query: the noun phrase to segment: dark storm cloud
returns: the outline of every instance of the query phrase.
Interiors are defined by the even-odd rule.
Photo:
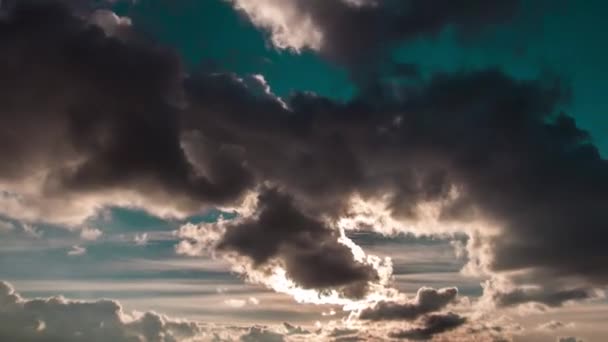
[[[182,73],[178,59],[170,52],[136,41],[125,42],[107,36],[101,29],[74,15],[65,6],[47,1],[23,1],[18,3],[6,19],[0,22],[0,72],[3,76],[0,81],[2,112],[0,116],[0,154],[18,156],[1,163],[0,178],[18,178],[33,168],[49,167],[50,173],[47,183],[48,192],[109,190],[118,188],[142,191],[162,199],[173,195],[176,201],[191,205],[206,201],[221,202],[236,197],[251,180],[241,165],[211,151],[205,157],[206,161],[214,159],[203,175],[190,164],[180,145],[180,119],[177,113]]]
[[[218,251],[233,251],[252,260],[254,267],[264,266],[277,259],[284,264],[288,277],[303,287],[316,289],[339,288],[349,297],[362,297],[366,292],[368,282],[379,278],[376,272],[371,266],[356,262],[350,249],[337,241],[339,237],[336,231],[329,228],[315,218],[307,216],[296,208],[291,198],[273,189],[265,190],[259,197],[258,212],[256,218],[246,219],[235,225],[230,225],[217,247]]]
[[[373,307],[364,309],[359,316],[360,319],[377,321],[384,320],[414,320],[425,314],[440,310],[456,300],[458,292],[456,288],[449,288],[437,290],[430,288],[421,288],[418,292],[416,297],[412,302],[404,303],[386,302],[382,301],[378,303]]]
[[[445,314],[435,314],[424,317],[422,321],[423,325],[420,327],[391,333],[389,337],[394,338],[414,340],[430,340],[435,335],[447,332],[456,329],[466,323],[466,318],[465,318],[453,313],[449,313]]]
[[[608,161],[602,160],[587,133],[559,108],[569,96],[560,83],[550,78],[530,81],[512,79],[497,69],[437,75],[409,86],[382,85],[343,104],[307,93],[295,94],[285,105],[269,93],[260,79],[215,74],[184,76],[175,55],[135,39],[125,41],[111,38],[59,6],[21,6],[0,23],[0,154],[12,156],[0,165],[0,180],[9,182],[34,175],[39,170],[50,169],[44,184],[47,196],[122,190],[136,192],[163,205],[185,207],[194,212],[202,204],[233,204],[246,190],[255,190],[266,181],[292,197],[272,195],[257,219],[247,223],[251,231],[274,233],[262,241],[245,229],[237,227],[226,236],[224,246],[262,263],[276,255],[286,262],[291,276],[307,286],[340,286],[352,281],[371,279],[368,270],[355,265],[319,217],[336,218],[347,211],[350,195],[387,199],[394,217],[416,219],[416,205],[421,202],[447,199],[452,187],[458,188],[459,198],[442,211],[442,219],[467,221],[473,211],[502,228],[498,237],[488,237],[492,271],[533,270],[555,279],[575,277],[591,285],[607,285]],[[450,20],[424,19],[430,23],[465,23],[464,16],[440,9],[437,15]],[[312,269],[332,269],[346,265],[337,279]],[[472,14],[495,3],[472,1]],[[436,2],[457,12],[465,7]],[[412,8],[427,8],[423,2],[411,2]]]
[[[461,33],[472,33],[485,26],[506,21],[516,12],[520,4],[520,0],[502,0],[494,1],[472,0],[457,1],[445,0],[405,0],[401,1],[387,0],[366,0],[360,1],[338,0],[286,0],[282,7],[270,2],[260,2],[259,8],[276,6],[299,17],[299,20],[309,19],[322,34],[321,53],[330,59],[353,66],[362,67],[367,63],[376,59],[390,48],[400,42],[420,37],[435,36],[445,28],[454,27]],[[237,4],[247,2],[234,0]],[[362,5],[353,5],[356,1]],[[289,8],[295,9],[292,13]]]
[[[475,211],[503,228],[502,236],[490,238],[494,257],[489,267],[495,271],[530,269],[559,276],[579,276],[592,283],[604,284],[608,278],[604,266],[608,256],[605,252],[608,184],[608,162],[602,159],[586,132],[577,127],[573,119],[559,111],[560,106],[568,101],[569,93],[558,80],[547,78],[530,81],[516,80],[497,70],[436,75],[422,86],[388,87],[370,94],[364,94],[347,103],[338,103],[309,94],[297,94],[287,102],[290,110],[285,110],[276,101],[252,96],[242,83],[229,76],[207,76],[188,80],[187,89],[191,103],[186,125],[211,140],[240,148],[241,157],[260,179],[278,183],[312,209],[335,216],[345,211],[347,197],[356,193],[366,198],[384,195],[396,217],[416,218],[415,207],[419,202],[446,199],[453,185],[459,190],[459,199],[442,209],[442,220],[468,220]]]
[[[505,293],[496,293],[493,298],[496,303],[501,306],[512,306],[531,302],[543,304],[552,307],[558,307],[569,301],[575,301],[593,298],[596,296],[593,292],[588,289],[577,289],[553,291],[547,290],[534,290],[518,289],[513,291]]]

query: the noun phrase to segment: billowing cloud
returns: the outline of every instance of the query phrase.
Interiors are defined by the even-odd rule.
[[[404,232],[432,227],[452,227],[449,232],[467,234],[468,268],[486,276],[507,275],[516,285],[534,285],[546,294],[516,292],[502,299],[505,303],[542,302],[554,305],[569,300],[586,298],[583,292],[608,283],[606,242],[608,161],[602,159],[588,135],[562,109],[570,93],[557,79],[520,80],[496,69],[437,74],[408,86],[383,85],[343,103],[304,92],[283,100],[274,96],[260,76],[184,73],[176,55],[144,41],[114,37],[62,6],[24,1],[0,20],[0,106],[0,154],[14,156],[0,165],[0,213],[16,219],[77,224],[107,205],[136,206],[163,216],[186,216],[209,206],[239,207],[248,193],[261,191],[266,186],[276,187],[291,200],[270,201],[248,216],[243,211],[237,224],[220,235],[219,251],[247,258],[254,272],[279,261],[285,277],[305,287],[338,287],[374,279],[374,272],[357,258],[336,228],[341,219],[358,215],[352,199],[374,204]],[[320,49],[336,56],[375,47],[375,38],[389,30],[391,41],[437,32],[449,24],[462,28],[507,17],[516,2],[470,1],[470,7],[448,1],[410,1],[406,11],[394,10],[398,2],[348,4],[338,1],[282,2],[295,7],[324,33],[324,41],[345,45],[322,45]],[[194,255],[200,244],[183,243],[182,251]],[[382,232],[382,228],[357,225],[348,229],[373,229]],[[560,286],[547,287],[547,278]],[[351,32],[364,32],[352,39]]]
[[[250,277],[252,273],[269,275],[278,270],[284,271],[285,278],[304,290],[330,291],[335,289],[342,296],[350,298],[361,298],[366,296],[372,283],[380,283],[383,277],[378,270],[379,266],[358,254],[357,246],[350,241],[344,242],[347,238],[321,221],[300,211],[292,198],[276,189],[265,189],[258,197],[256,209],[252,216],[225,222],[221,221],[221,226],[214,230],[214,224],[197,227],[190,225],[183,226],[176,234],[184,240],[177,246],[178,253],[193,255],[212,253],[224,255],[238,265],[248,265],[243,271]],[[271,286],[274,281],[268,281]]]
[[[354,0],[227,0],[233,3],[234,7],[244,12],[254,24],[268,31],[275,46],[299,51],[306,48],[315,50],[336,61],[350,63],[369,62],[371,57],[376,58],[385,49],[403,41],[419,37],[436,35],[448,27],[455,27],[460,31],[471,32],[489,24],[505,21],[512,16],[519,6],[519,0],[502,0],[489,2],[476,0],[469,0],[456,3],[448,0],[436,0],[432,1],[418,0],[398,1]]]
[[[24,1],[19,3],[6,19],[0,22],[2,73],[0,104],[4,107],[0,119],[3,130],[0,140],[0,151],[20,156],[2,165],[0,175],[2,211],[6,214],[27,219],[44,218],[61,223],[75,223],[113,200],[138,206],[146,203],[167,215],[200,208],[208,199],[214,203],[239,195],[242,185],[249,183],[249,178],[222,160],[214,159],[213,169],[195,171],[181,147],[180,134],[180,120],[176,112],[179,101],[179,86],[182,74],[177,58],[168,51],[134,41],[124,42],[105,35],[99,28],[62,6],[51,2]]]
[[[603,236],[602,199],[605,193],[607,162],[601,158],[586,133],[577,127],[573,119],[557,110],[568,97],[568,91],[554,79],[527,81],[514,80],[498,70],[437,75],[420,88],[405,88],[397,97],[371,98],[364,96],[344,104],[302,93],[288,101],[289,110],[285,110],[271,98],[255,98],[236,78],[212,76],[188,80],[191,97],[192,125],[206,139],[230,145],[262,179],[280,184],[311,212],[338,218],[349,214],[351,200],[356,196],[364,201],[377,201],[393,220],[402,225],[396,230],[409,231],[410,223],[430,219],[433,226],[452,227],[469,235],[467,247],[470,268],[486,273],[526,270],[528,277],[521,281],[533,284],[550,276],[559,278],[578,277],[592,284],[603,284],[603,247],[594,243]],[[581,223],[572,217],[584,217],[587,234],[576,234]],[[571,243],[574,235],[583,245]],[[423,222],[415,228],[428,226]],[[588,258],[590,252],[598,258]]]
[[[201,330],[195,323],[184,321],[172,320],[152,312],[137,314],[126,314],[118,302],[107,300],[89,302],[68,300],[61,297],[54,297],[43,299],[23,299],[8,283],[0,282],[0,339],[8,341],[124,341],[166,342],[175,341],[181,341],[198,335]]]
[[[252,260],[254,267],[265,266],[275,258],[282,261],[289,277],[305,288],[328,288],[345,286],[356,284],[352,290],[355,296],[361,296],[365,294],[367,282],[377,280],[378,275],[372,267],[356,261],[350,249],[339,241],[339,234],[320,222],[298,211],[290,198],[274,190],[268,190],[260,195],[258,213],[257,217],[245,220],[228,228],[215,249],[220,252],[235,252]]]
[[[404,303],[386,302],[382,301],[378,303],[373,307],[363,310],[359,316],[360,319],[377,321],[384,320],[414,320],[425,314],[441,310],[456,299],[458,292],[456,288],[448,288],[437,290],[430,288],[422,288],[418,290],[416,297],[412,301]]]

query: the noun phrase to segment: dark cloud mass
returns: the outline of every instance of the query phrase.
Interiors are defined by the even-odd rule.
[[[401,304],[393,302],[379,302],[373,307],[365,309],[361,312],[359,318],[366,320],[372,320],[376,321],[385,320],[414,320],[425,314],[441,310],[456,299],[458,292],[456,288],[448,288],[437,290],[430,288],[421,288],[418,292],[415,299],[411,302]]]
[[[355,261],[351,249],[338,242],[338,232],[327,227],[321,222],[302,213],[295,207],[292,199],[276,190],[265,190],[259,197],[258,213],[255,218],[245,220],[235,225],[230,225],[216,249],[220,251],[235,251],[240,255],[249,257],[253,262],[255,267],[261,267],[277,259],[283,263],[289,277],[304,288],[326,289],[331,288],[340,288],[347,297],[360,297],[365,295],[368,282],[377,280],[378,275],[372,267]]]
[[[172,53],[137,41],[126,42],[106,36],[102,30],[71,14],[67,7],[46,2],[19,2],[8,18],[0,23],[1,87],[0,104],[2,102],[0,154],[18,156],[0,166],[0,176],[4,178],[19,177],[33,168],[48,169],[47,192],[52,196],[55,192],[130,189],[142,191],[161,201],[170,198],[187,206],[206,201],[220,202],[236,196],[251,181],[238,164],[232,165],[221,156],[209,152],[205,158],[215,159],[204,175],[193,169],[180,145],[181,124],[177,111],[182,73],[178,60]]]
[[[502,0],[494,1],[472,0],[457,1],[443,0],[405,0],[401,1],[387,0],[368,0],[358,1],[336,0],[286,0],[282,6],[295,8],[299,21],[309,19],[322,35],[320,51],[324,56],[335,61],[360,68],[366,63],[377,60],[381,55],[400,42],[420,37],[436,36],[444,29],[454,27],[461,33],[469,34],[489,25],[506,21],[514,15],[520,5],[520,0]],[[232,0],[238,4],[250,1]],[[264,7],[264,1],[260,1],[260,8]]]
[[[406,86],[386,85],[342,103],[307,93],[298,93],[283,103],[266,91],[260,78],[241,79],[229,74],[194,74],[187,77],[173,54],[138,39],[114,39],[61,6],[22,2],[0,22],[0,154],[13,156],[0,165],[0,181],[18,183],[45,170],[43,198],[74,196],[84,193],[104,194],[112,189],[137,193],[150,202],[179,207],[192,214],[203,205],[234,204],[247,190],[259,190],[261,184],[271,184],[287,195],[272,192],[261,195],[262,208],[257,217],[227,231],[221,248],[242,254],[260,265],[277,256],[284,262],[292,278],[308,287],[340,286],[372,279],[370,270],[353,262],[349,250],[336,242],[336,234],[322,224],[322,218],[335,219],[347,211],[349,198],[356,194],[365,199],[386,198],[395,217],[415,219],[417,203],[447,199],[452,188],[458,189],[458,200],[442,209],[442,220],[468,221],[473,213],[500,227],[499,235],[486,238],[492,254],[491,271],[531,270],[556,278],[577,278],[582,285],[607,285],[608,161],[602,160],[587,133],[579,128],[573,119],[559,110],[570,94],[556,79],[517,80],[496,69],[439,74]],[[396,15],[414,16],[423,26],[393,28],[396,34],[409,35],[421,30],[429,32],[449,24],[465,25],[508,11],[515,3],[470,1],[470,6],[457,6],[447,1],[407,1],[412,10]],[[353,27],[354,23],[379,22],[388,4],[377,10],[361,9],[354,18],[346,17],[348,32],[367,32]],[[371,23],[369,37],[361,36],[361,43],[372,42],[377,35]],[[431,3],[441,6],[431,12]]]
[[[219,78],[215,76],[189,80],[189,92],[192,96],[191,118],[200,133],[210,139],[241,147],[242,159],[263,179],[279,183],[312,208],[335,216],[343,211],[350,195],[356,193],[364,197],[384,196],[389,199],[394,216],[415,218],[415,205],[419,202],[446,199],[452,186],[459,190],[459,199],[443,208],[442,219],[447,220],[467,220],[473,211],[502,227],[502,235],[492,239],[494,257],[490,266],[494,270],[538,269],[557,275],[581,276],[591,282],[605,283],[604,263],[608,257],[604,251],[606,194],[608,189],[608,163],[600,157],[585,131],[578,128],[573,119],[557,109],[568,99],[568,90],[551,78],[532,81],[515,80],[497,70],[436,75],[424,85],[399,89],[398,97],[363,94],[349,103],[337,103],[308,94],[298,94],[289,101],[289,112],[273,101],[253,98],[242,84],[229,77]]]
[[[502,306],[512,306],[532,302],[543,304],[552,307],[558,307],[569,301],[574,301],[594,298],[595,294],[588,289],[576,289],[552,291],[548,289],[539,290],[541,289],[518,289],[505,293],[498,293],[494,294],[494,299],[496,303]]]
[[[390,337],[399,339],[420,340],[430,340],[435,335],[447,332],[455,329],[461,326],[466,322],[466,318],[465,318],[453,313],[449,313],[445,314],[435,314],[424,317],[421,327],[394,332],[390,334]]]

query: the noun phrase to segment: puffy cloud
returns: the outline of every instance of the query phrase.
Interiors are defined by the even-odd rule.
[[[119,303],[108,300],[89,302],[68,300],[61,297],[53,297],[45,299],[23,299],[8,283],[0,282],[0,339],[8,341],[125,341],[167,342],[174,341],[183,341],[200,333],[200,329],[195,323],[175,320],[150,312],[132,315],[125,313]]]
[[[123,42],[108,36],[66,7],[51,1],[24,1],[18,3],[5,20],[0,21],[0,35],[5,43],[1,46],[2,74],[0,103],[3,107],[0,123],[9,132],[0,136],[0,151],[21,156],[1,165],[0,185],[3,189],[0,207],[5,214],[29,220],[44,219],[61,223],[77,223],[109,203],[117,201],[127,205],[155,207],[165,214],[177,214],[201,208],[208,199],[215,203],[238,195],[241,185],[249,181],[229,165],[218,160],[204,176],[193,168],[181,147],[179,118],[175,111],[182,74],[179,62],[172,53],[137,41]],[[228,195],[227,190],[234,185],[235,192]],[[219,190],[216,182],[224,183]]]
[[[378,275],[373,267],[356,261],[351,250],[339,241],[339,235],[321,222],[298,211],[291,199],[275,190],[268,190],[260,195],[258,213],[257,217],[245,220],[227,228],[225,233],[215,249],[220,252],[235,252],[252,260],[254,267],[262,267],[267,265],[274,259],[280,259],[285,268],[288,277],[305,288],[329,288],[347,286],[345,290],[358,298],[365,294],[368,281],[378,280]]]
[[[252,327],[249,332],[240,336],[240,341],[245,342],[267,341],[268,342],[282,342],[286,340],[283,335],[263,328],[257,327]]]
[[[102,231],[96,228],[89,227],[85,227],[81,230],[80,235],[80,237],[84,240],[93,241],[98,239],[103,233]]]
[[[448,0],[436,0],[432,1],[418,0],[399,1],[353,0],[228,0],[239,10],[243,11],[255,25],[268,31],[275,46],[299,51],[305,48],[316,50],[336,61],[350,63],[360,63],[381,54],[384,49],[400,42],[422,36],[434,36],[447,27],[455,27],[461,31],[471,32],[486,25],[504,21],[512,16],[519,6],[519,0],[503,0],[490,2],[475,0],[468,0],[457,4]]]
[[[606,285],[606,195],[608,191],[608,162],[601,158],[589,137],[568,115],[558,112],[570,93],[556,79],[517,80],[498,70],[440,73],[410,86],[380,86],[342,103],[303,92],[283,101],[272,94],[259,76],[241,78],[228,74],[196,74],[186,76],[174,54],[141,41],[115,39],[63,6],[24,1],[0,20],[0,90],[0,128],[0,154],[16,156],[0,166],[0,213],[18,219],[76,224],[108,205],[138,206],[162,216],[184,216],[210,206],[239,206],[245,195],[271,184],[293,198],[295,205],[277,204],[243,218],[243,224],[227,229],[219,251],[247,257],[253,270],[260,272],[273,258],[280,261],[283,276],[308,287],[346,285],[350,280],[368,282],[374,272],[356,262],[352,247],[330,228],[352,212],[352,199],[380,203],[384,214],[398,224],[397,230],[423,229],[428,218],[434,227],[449,226],[449,232],[462,231],[469,236],[466,247],[470,269],[491,275],[527,274],[513,280],[524,285],[546,286],[547,279],[561,284],[549,295],[521,293],[504,297],[507,302],[540,301],[558,304],[563,296],[580,300],[585,294],[567,291]],[[465,28],[508,16],[516,2],[470,1],[470,7],[450,1],[409,1],[407,11],[394,10],[401,2],[345,4],[339,1],[293,1],[276,2],[275,6],[300,6],[294,15],[306,15],[323,33],[323,44],[320,51],[338,55],[373,49],[379,31],[383,34],[395,15],[397,35],[387,35],[393,41],[435,32],[449,25]],[[198,254],[201,242],[180,244],[180,252]],[[288,221],[279,228],[263,225],[270,216]],[[245,230],[275,234],[262,239]],[[329,276],[318,270],[341,270]],[[351,32],[364,32],[352,40]],[[369,229],[361,224],[351,229]]]
[[[404,303],[386,302],[383,301],[370,308],[364,309],[359,316],[360,319],[377,321],[384,320],[414,320],[425,314],[440,310],[456,300],[458,292],[456,288],[448,288],[437,290],[430,288],[422,288],[418,290],[416,297],[412,301]]]
[[[128,29],[132,24],[131,19],[126,17],[120,17],[110,10],[100,9],[93,12],[90,16],[89,21],[95,25],[103,29],[105,33],[109,36],[115,36],[119,35],[123,32],[128,31]]]
[[[349,298],[362,298],[367,295],[372,284],[380,284],[391,273],[378,274],[381,269],[380,260],[366,258],[365,254],[345,236],[328,226],[323,222],[300,211],[293,198],[275,189],[265,189],[259,194],[256,210],[251,216],[230,221],[221,221],[217,224],[199,226],[185,225],[176,233],[182,240],[176,248],[178,253],[192,255],[211,252],[223,255],[237,265],[248,265],[241,271],[250,277],[262,277],[262,281],[271,286],[277,286],[276,281],[268,279],[268,275],[278,272],[286,277],[284,280],[292,282],[300,289],[325,292],[338,291],[340,295]]]
[[[538,284],[549,277],[568,279],[578,278],[590,284],[602,284],[604,249],[594,243],[603,238],[601,199],[605,195],[607,162],[601,158],[585,132],[578,128],[573,119],[556,110],[570,96],[559,81],[550,78],[530,81],[514,80],[498,70],[437,75],[420,87],[399,89],[401,96],[393,97],[386,93],[380,98],[365,93],[349,103],[338,103],[309,94],[298,94],[287,102],[289,111],[272,99],[252,96],[241,82],[230,76],[204,76],[187,80],[187,88],[192,100],[188,118],[189,124],[207,140],[229,144],[260,178],[279,184],[313,214],[338,218],[349,217],[353,198],[380,203],[380,207],[397,227],[392,231],[434,232],[431,227],[438,227],[437,232],[464,232],[469,236],[466,248],[470,262],[468,268],[484,274],[524,271],[530,274],[525,283]],[[587,234],[578,234],[581,222],[572,217],[584,217]],[[572,243],[573,235],[582,245]],[[375,206],[370,213],[379,213]],[[354,223],[366,223],[362,218]],[[367,228],[362,224],[354,229]]]
[[[390,334],[390,337],[395,338],[414,340],[428,340],[432,339],[434,335],[440,334],[457,328],[461,326],[466,322],[466,318],[465,318],[453,313],[449,313],[445,314],[435,314],[424,317],[422,326],[415,328],[394,332]]]

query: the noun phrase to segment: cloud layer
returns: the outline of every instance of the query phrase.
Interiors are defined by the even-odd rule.
[[[161,216],[189,216],[209,207],[240,208],[240,218],[219,234],[215,251],[250,260],[252,269],[261,272],[278,261],[287,278],[305,289],[340,289],[350,297],[361,297],[379,276],[377,269],[358,259],[356,246],[350,245],[337,228],[342,219],[375,214],[357,212],[352,199],[374,204],[398,225],[397,231],[410,232],[413,223],[422,228],[428,221],[466,235],[467,268],[488,277],[507,278],[513,287],[486,292],[498,305],[509,306],[533,301],[556,307],[566,301],[591,298],[592,288],[608,285],[606,242],[608,161],[602,159],[590,138],[563,109],[569,98],[569,89],[553,76],[530,80],[515,79],[498,69],[438,73],[405,85],[377,83],[344,103],[309,93],[296,93],[288,99],[277,99],[260,75],[240,76],[231,74],[185,73],[176,55],[138,36],[132,26],[106,12],[77,11],[57,3],[23,1],[0,19],[0,106],[0,154],[13,156],[0,166],[0,214],[17,219],[78,225],[105,206],[138,206]],[[347,4],[341,1],[292,1],[235,2],[260,25],[272,29],[275,39],[286,39],[285,46],[310,47],[338,60],[358,60],[399,41],[434,34],[452,25],[464,31],[508,18],[517,5],[517,1],[469,1],[469,6],[456,6],[450,1],[420,1]],[[444,307],[456,293],[448,289],[429,305],[421,292],[416,304],[378,303],[377,310],[394,317],[414,317]],[[422,337],[459,326],[461,319],[449,316],[429,316],[426,327],[404,333]],[[292,34],[309,34],[309,28],[292,32],[274,20],[310,26],[324,37],[317,44],[307,36],[292,38]],[[243,205],[251,192],[259,195],[258,206],[248,212]],[[348,228],[384,231],[384,227],[359,225]],[[523,290],[520,285],[535,286],[533,291]]]
[[[505,21],[514,15],[520,4],[519,0],[502,0],[489,2],[476,0],[461,1],[457,3],[447,0],[435,0],[431,1],[417,0],[397,1],[367,0],[229,0],[238,9],[244,12],[254,24],[270,32],[272,43],[278,47],[299,51],[306,48],[316,50],[325,56],[335,61],[358,67],[377,59],[398,43],[420,37],[433,36],[452,26],[462,33],[471,33],[485,26]]]
[[[43,299],[23,299],[8,283],[0,282],[0,339],[10,341],[109,341],[154,341],[165,342],[186,340],[200,334],[201,330],[195,323],[172,320],[152,312],[130,315],[124,312],[119,303],[108,300],[102,300],[94,302],[71,301],[60,297],[54,297]]]

